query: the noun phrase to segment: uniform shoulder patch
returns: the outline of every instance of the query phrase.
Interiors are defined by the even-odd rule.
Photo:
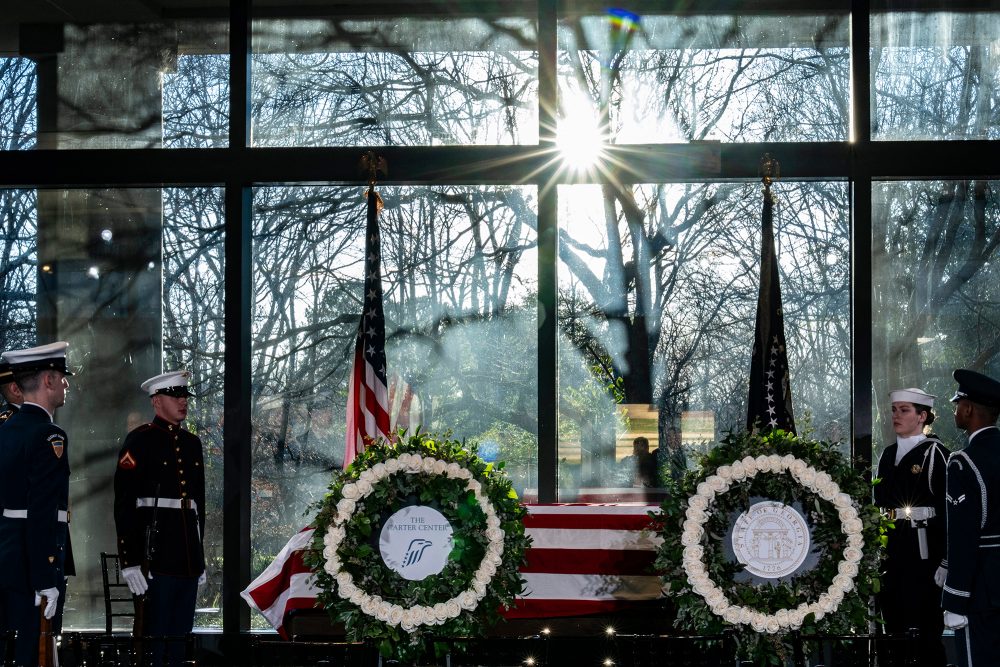
[[[65,446],[65,437],[59,434],[52,434],[47,437],[48,444],[50,444],[57,459],[61,458],[64,452]]]
[[[130,451],[126,451],[120,458],[118,463],[118,467],[122,469],[129,470],[135,469],[137,467],[137,463],[135,459],[132,455]]]

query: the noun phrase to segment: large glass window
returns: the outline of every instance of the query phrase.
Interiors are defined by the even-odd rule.
[[[612,8],[604,15],[565,16],[559,24],[560,131],[571,146],[583,136],[601,135],[616,143],[657,143],[714,140],[726,142],[775,141],[834,141],[847,139],[849,87],[848,16],[809,16],[695,15],[691,16],[639,15]]]
[[[45,17],[45,22],[31,23],[31,11],[6,8],[1,27],[4,36],[15,35],[17,57],[0,58],[0,150],[13,150],[33,148],[52,149],[216,147],[228,144],[228,22],[178,21],[91,23],[49,22],[67,18],[60,13]],[[17,21],[21,12],[28,14],[23,25]]]
[[[307,19],[260,18],[254,21],[253,94],[253,145],[275,146],[532,144],[538,141],[537,47],[534,9],[522,8],[524,15],[491,14],[485,10],[471,15],[370,18],[318,17]]]
[[[536,204],[533,187],[454,187],[379,187],[386,209],[381,213],[382,261],[391,421],[397,428],[447,431],[505,462],[519,492],[533,486],[537,446]],[[332,470],[343,467],[347,382],[362,303],[365,244],[364,200],[361,186],[256,188],[254,198],[253,445],[253,570],[257,575],[291,535],[310,520],[303,513],[325,491]]]
[[[872,112],[871,117],[872,138],[878,140],[943,140],[1000,138],[1000,110],[995,92],[1000,86],[1000,54],[997,37],[1000,33],[1000,16],[995,12],[949,12],[949,2],[940,3],[941,11],[873,13],[871,19]]]
[[[631,459],[633,437],[645,436],[657,453],[659,478],[682,470],[687,456],[702,452],[727,432],[745,427],[749,369],[758,291],[762,197],[759,185],[723,184],[676,184],[627,187],[565,186],[560,188],[559,275],[560,499],[637,499]],[[776,189],[775,229],[797,429],[801,434],[842,442],[850,435],[849,233],[847,188],[845,183],[780,184]]]
[[[1000,378],[1000,290],[996,265],[1000,244],[1000,207],[996,199],[997,181],[971,180],[875,183],[873,190],[872,241],[873,252],[872,293],[874,318],[873,337],[873,426],[876,452],[895,441],[888,392],[896,388],[917,387],[937,396],[933,429],[952,450],[965,446],[964,435],[955,429],[950,399],[957,388],[951,374],[955,368],[970,368]]]
[[[224,223],[220,188],[109,188],[86,190],[0,190],[4,235],[0,240],[4,318],[0,319],[0,338],[4,351],[62,339],[70,343],[70,364],[77,367],[66,404],[55,418],[69,435],[71,530],[77,575],[69,581],[65,618],[66,627],[89,628],[105,626],[99,553],[116,551],[112,484],[120,445],[129,430],[153,418],[149,399],[139,388],[142,381],[167,369],[186,368],[193,372],[196,397],[190,401],[187,427],[204,441],[207,525],[205,547],[210,582],[200,591],[198,626],[217,625],[221,578],[221,456],[223,291],[222,286]]]

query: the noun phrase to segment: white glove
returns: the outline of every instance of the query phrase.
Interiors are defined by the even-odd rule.
[[[46,619],[52,619],[56,612],[59,595],[58,589],[53,587],[45,589],[39,591],[35,591],[34,606],[40,606],[43,596],[46,600],[46,605],[43,612]]]
[[[943,566],[939,566],[935,572],[933,577],[935,584],[939,587],[943,587],[946,581],[947,577],[948,569]]]
[[[148,589],[148,583],[146,579],[143,575],[139,566],[130,566],[122,569],[122,576],[125,580],[127,585],[132,594],[138,596],[145,594]]]
[[[207,579],[207,570],[203,570],[201,574],[198,579],[197,585],[200,587],[204,585],[206,583]]]
[[[968,620],[967,616],[956,614],[948,611],[944,611],[944,625],[949,628],[955,630],[963,628],[968,625]]]

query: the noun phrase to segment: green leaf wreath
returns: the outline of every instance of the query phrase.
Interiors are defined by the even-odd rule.
[[[802,439],[779,429],[766,434],[732,433],[699,460],[697,466],[680,480],[662,506],[662,543],[656,560],[677,610],[674,627],[702,635],[733,634],[738,644],[740,657],[760,665],[783,664],[791,652],[788,633],[835,635],[867,633],[871,598],[879,589],[878,577],[888,523],[871,502],[871,485],[831,443]],[[811,549],[817,557],[814,566],[784,579],[761,583],[742,574],[745,567],[725,551],[733,519],[762,498],[800,508],[811,528]]]
[[[373,642],[384,657],[411,662],[431,653],[441,654],[447,648],[439,639],[483,636],[485,629],[499,620],[501,608],[508,608],[525,587],[519,570],[530,542],[522,522],[525,512],[499,462],[495,465],[481,460],[448,434],[418,433],[408,437],[402,433],[397,443],[378,442],[359,455],[347,470],[335,473],[327,493],[317,506],[313,542],[304,559],[317,575],[318,598],[333,619],[344,623],[348,640]],[[381,522],[392,512],[412,504],[431,505],[453,525],[453,547],[443,571],[422,580],[407,580],[385,565],[377,548]]]

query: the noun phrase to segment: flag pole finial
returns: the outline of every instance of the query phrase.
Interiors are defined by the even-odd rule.
[[[361,158],[359,165],[359,170],[367,177],[369,186],[372,187],[376,184],[379,172],[386,177],[388,173],[387,163],[384,157],[375,154],[375,152],[370,150],[365,153]]]
[[[771,186],[772,182],[780,178],[780,164],[778,160],[770,155],[770,153],[765,153],[760,160],[760,164],[759,171],[764,188],[764,195],[771,195]]]

